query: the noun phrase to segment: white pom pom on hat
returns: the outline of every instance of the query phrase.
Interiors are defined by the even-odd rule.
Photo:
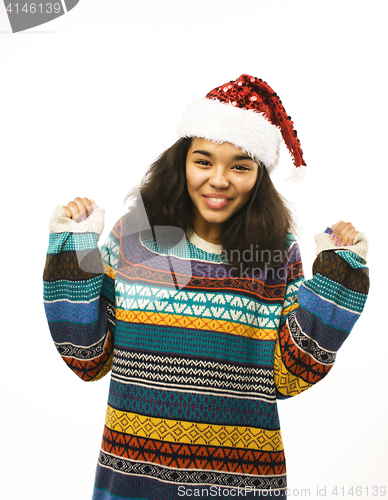
[[[300,166],[300,167],[292,169],[290,177],[292,181],[297,182],[301,181],[306,177],[307,173],[307,167],[305,166]]]
[[[228,142],[240,148],[264,165],[271,173],[279,161],[280,143],[282,138],[292,157],[295,166],[292,170],[290,178],[295,181],[300,181],[305,177],[307,170],[299,140],[290,117],[286,112],[278,96],[267,83],[260,79],[247,75],[242,75],[236,80],[214,89],[203,98],[196,99],[188,105],[182,117],[177,129],[179,137],[198,137],[207,139],[217,142]]]

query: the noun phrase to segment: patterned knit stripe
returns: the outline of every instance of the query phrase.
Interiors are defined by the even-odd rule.
[[[50,233],[49,239],[48,254],[58,254],[61,252],[76,251],[80,251],[92,249],[95,249],[97,246],[99,235],[95,233],[73,233],[66,232],[62,233]]]
[[[276,342],[274,358],[274,378],[277,389],[282,396],[287,397],[291,397],[297,395],[301,393],[313,385],[312,383],[308,383],[299,377],[289,372],[286,367],[283,361],[279,342]]]
[[[116,347],[114,364],[112,368],[112,374],[118,380],[124,382],[134,382],[152,387],[172,388],[170,390],[184,390],[190,388],[210,394],[226,394],[236,397],[264,397],[271,402],[274,397],[274,391],[273,372],[272,368],[261,368],[256,366],[240,365],[190,357],[174,356],[170,354],[166,356],[161,356],[129,350],[120,349]]]
[[[288,282],[285,293],[283,306],[283,310],[288,308],[290,306],[295,303],[299,289],[303,282],[304,282],[304,278],[299,278],[293,281],[289,282]]]
[[[170,272],[171,266],[178,275],[185,275],[186,278],[191,275],[190,253],[186,252],[183,258],[178,258],[173,255],[174,249],[172,248],[168,255],[156,253],[143,246],[139,241],[139,233],[134,235],[124,236],[120,242],[120,266],[141,267],[150,268]]]
[[[253,449],[265,451],[279,451],[283,450],[280,430],[266,430],[248,426],[226,425],[215,425],[209,424],[158,418],[116,410],[108,405],[105,424],[108,429],[135,436],[182,444],[234,447],[244,449]]]
[[[99,235],[92,233],[51,233],[48,252],[48,258],[45,273],[44,281],[53,281],[60,278],[59,273],[58,264],[62,264],[61,268],[65,273],[62,278],[72,281],[85,278],[78,274],[75,278],[73,273],[80,267],[79,271],[83,271],[92,275],[102,273],[101,258],[101,253],[103,262],[111,272],[111,274],[117,263],[119,251],[119,246],[112,234],[110,234],[100,252],[97,247]],[[57,274],[57,278],[53,277],[51,272],[54,267]],[[71,276],[69,278],[66,274]]]
[[[96,358],[100,356],[104,350],[106,342],[106,334],[100,340],[96,342],[89,345],[84,346],[79,344],[74,344],[70,342],[59,343],[55,343],[56,347],[58,351],[62,357],[68,357],[75,358],[79,360],[90,360]]]
[[[173,420],[198,421],[205,423],[216,423],[220,425],[244,425],[252,427],[260,427],[273,430],[279,430],[279,424],[276,405],[264,401],[245,398],[227,397],[221,395],[197,393],[193,390],[187,391],[162,390],[136,384],[122,384],[112,377],[108,403],[112,407],[140,414],[159,416],[167,415]]]
[[[77,342],[77,345],[88,346],[93,344],[104,336],[106,332],[105,331],[106,324],[101,324],[97,321],[90,324],[72,324],[70,330],[68,322],[61,322],[49,323],[50,333],[55,343],[65,343],[71,341]]]
[[[256,300],[229,293],[207,293],[183,290],[163,289],[153,286],[132,285],[118,281],[116,285],[117,297],[116,306],[121,309],[177,314],[207,318],[211,318],[251,325],[255,327],[277,328],[281,312],[281,303],[270,305],[263,304]]]
[[[294,240],[288,250],[287,261],[288,274],[287,281],[289,282],[304,277],[302,261],[300,249],[299,244]]]
[[[116,309],[116,316],[117,320],[127,323],[134,323],[154,325],[195,330],[211,331],[215,331],[248,338],[260,340],[275,340],[277,333],[277,329],[257,328],[244,324],[221,320],[211,317],[207,318],[203,318],[192,315],[191,316],[185,315],[172,314],[160,312],[155,313],[142,311]],[[264,318],[259,318],[259,323],[263,326],[274,326],[272,321]],[[249,315],[245,314],[243,318]]]
[[[294,302],[282,311],[282,316],[280,325],[283,326],[289,314],[296,309],[300,309],[299,304],[296,302]]]
[[[102,274],[103,270],[101,259],[101,255],[98,249],[91,251],[87,251],[83,257],[80,268],[80,261],[81,257],[79,253],[71,251],[58,254],[47,255],[46,264],[44,271],[44,281],[49,282],[60,280],[77,281],[84,281],[92,279],[98,274]]]
[[[116,269],[111,267],[103,261],[103,268],[105,275],[111,279],[113,281],[115,281]]]
[[[147,498],[165,500],[178,500],[179,485],[193,485],[205,488],[208,492],[212,485],[221,488],[212,488],[222,496],[216,497],[216,500],[220,500],[225,497],[226,492],[222,493],[223,488],[234,489],[241,488],[248,491],[247,499],[257,498],[258,490],[265,490],[284,489],[286,485],[286,475],[267,476],[247,475],[236,473],[228,473],[209,470],[201,470],[179,469],[162,466],[148,462],[134,461],[118,457],[101,450],[99,458],[99,469],[97,473],[96,486],[103,484],[108,484],[108,478],[111,478],[111,491],[116,492],[116,488],[122,491],[128,490],[140,495],[145,494]],[[101,469],[107,469],[120,473],[120,480],[116,476],[113,481],[112,475]],[[145,481],[147,477],[157,481],[154,489],[152,483]],[[140,487],[143,483],[145,490]],[[249,494],[256,489],[256,493]],[[175,492],[173,486],[175,482]],[[279,498],[278,493],[275,498]]]
[[[86,347],[95,345],[98,342],[104,337],[108,328],[114,333],[115,327],[114,306],[105,299],[102,296],[99,305],[99,315],[93,322],[84,324],[70,323],[67,321],[61,321],[49,322],[49,326],[53,341],[59,344],[67,344]]]
[[[346,254],[329,251],[324,252],[321,252],[314,262],[313,267],[313,274],[319,274],[328,278],[333,281],[342,285],[349,290],[363,294],[367,294],[369,289],[369,278],[368,269],[365,267],[359,267],[359,260],[353,260],[353,251]],[[352,264],[356,266],[355,270],[352,265]]]
[[[293,241],[288,251],[286,266],[287,271],[286,280],[286,289],[284,299],[286,303],[292,302],[292,297],[296,294],[301,282],[305,281],[304,280],[304,275],[303,268],[299,246],[296,241]]]
[[[120,241],[116,239],[112,232],[108,237],[103,246],[101,250],[101,255],[103,262],[109,266],[113,269],[117,268],[118,258],[119,260]]]
[[[103,362],[101,370],[89,381],[97,381],[101,379],[107,375],[111,370],[112,363],[113,357],[113,352],[111,352],[111,353],[104,363]]]
[[[345,337],[350,332],[359,317],[359,314],[340,307],[337,305],[329,301],[324,299],[312,291],[304,284],[303,284],[300,289],[298,296],[298,301],[301,308],[302,306],[305,310],[321,319],[323,323],[340,331],[344,331]]]
[[[54,322],[63,322],[83,324],[89,324],[95,322],[98,318],[100,298],[98,297],[87,302],[71,302],[67,300],[62,300],[51,302],[44,303],[47,320],[51,323]]]
[[[139,234],[139,243],[151,252],[166,255],[174,256],[183,259],[193,259],[202,261],[222,263],[224,259],[221,254],[217,254],[209,253],[193,245],[185,236],[183,231],[176,228],[171,228],[172,232],[174,229],[181,232],[181,241],[177,244],[173,246],[169,243],[166,244],[161,238],[156,242],[153,238],[151,231],[144,231]]]
[[[315,384],[325,376],[329,372],[332,367],[332,364],[326,364],[319,362],[312,357],[309,353],[304,351],[294,340],[287,323],[279,332],[279,341],[281,356],[281,362],[289,373],[303,380],[309,384]]]
[[[260,401],[267,403],[275,403],[276,399],[275,392],[270,394],[266,393],[265,388],[259,387],[257,392],[252,392],[246,393],[217,388],[200,386],[190,390],[182,384],[167,383],[163,385],[162,383],[157,381],[151,381],[140,379],[133,377],[127,378],[113,373],[112,378],[112,383],[116,382],[121,385],[134,383],[138,386],[151,389],[159,390],[162,386],[168,387],[170,391],[179,392],[187,392],[191,394],[201,394],[209,396],[230,397],[239,400],[244,400],[248,399]],[[122,405],[126,403],[120,400]],[[178,378],[174,376],[174,381]],[[131,410],[131,407],[126,408]]]
[[[153,268],[149,267],[152,263],[145,263],[141,265],[133,265],[129,264],[123,268],[123,263],[119,262],[116,270],[119,280],[126,283],[168,289],[176,289],[175,281],[178,285],[179,289],[185,288],[185,290],[196,292],[211,293],[233,293],[259,300],[264,303],[275,304],[282,303],[284,296],[285,276],[280,284],[274,285],[267,283],[265,287],[261,283],[254,280],[240,277],[239,278],[221,277],[214,279],[205,276],[197,277],[192,274],[179,274],[175,272],[173,275],[169,267],[165,270],[166,266],[159,268],[153,261]]]
[[[110,276],[106,274],[103,275],[103,280],[101,290],[101,295],[104,299],[108,301],[114,306],[115,306],[115,285],[114,276],[113,278]]]
[[[297,310],[296,310],[290,314],[287,319],[287,326],[293,341],[300,350],[310,355],[316,362],[326,365],[330,365],[334,364],[336,357],[336,352],[325,349],[313,338],[306,335],[298,321],[297,314]]]
[[[80,359],[73,357],[69,357],[62,355],[62,358],[72,371],[84,381],[90,381],[97,380],[101,378],[110,371],[112,365],[113,355],[112,335],[109,330],[104,340],[103,350],[100,355],[91,359]],[[59,349],[60,355],[62,351]]]
[[[351,251],[345,250],[338,250],[334,252],[341,257],[343,259],[354,269],[364,269],[367,273],[368,269],[367,266],[363,264],[363,259],[358,255]]]
[[[113,300],[114,294],[114,282],[109,278],[101,275],[85,282],[73,283],[63,280],[55,282],[48,282],[44,283],[44,297],[51,300],[45,300],[44,305],[47,319],[49,323],[63,323],[80,324],[84,325],[89,324],[97,324],[100,317],[107,317],[100,296],[106,301]],[[54,336],[54,340],[60,342],[61,341]],[[62,341],[69,340],[68,337]]]
[[[77,301],[86,301],[97,298],[99,296],[101,289],[102,276],[100,275],[89,280],[76,283],[66,280],[61,280],[50,282],[44,282],[44,292],[43,297],[45,302],[48,302],[58,300],[67,299],[74,302]]]
[[[352,291],[326,277],[316,273],[315,278],[304,285],[316,294],[327,300],[332,302],[342,308],[361,314],[366,303],[367,295]]]
[[[284,239],[284,243],[289,254],[293,248],[296,248],[292,251],[298,251],[300,257],[300,253],[299,249],[295,236],[291,233],[287,233]]]
[[[237,449],[228,447],[218,448],[210,446],[203,446],[184,444],[173,444],[162,441],[134,436],[110,430],[105,427],[103,437],[102,450],[118,457],[135,461],[153,463],[161,466],[180,469],[211,470],[222,472],[257,475],[276,475],[285,473],[285,460],[283,451],[274,452]]]
[[[225,260],[222,254],[209,253],[193,245],[180,228],[170,228],[171,234],[174,230],[181,232],[177,239],[181,240],[176,244],[172,246],[171,241],[173,240],[172,235],[167,233],[167,238],[159,237],[156,242],[150,230],[144,231],[133,237],[137,240],[136,243],[145,249],[149,253],[157,254],[166,256],[175,257],[179,259],[186,259],[201,260],[207,262],[221,263]]]
[[[330,326],[327,326],[319,317],[312,315],[306,310],[298,306],[295,316],[301,329],[307,337],[314,338],[317,343],[324,349],[333,352],[337,352],[347,337],[348,333]]]
[[[115,346],[149,353],[160,354],[185,355],[190,356],[193,352],[200,353],[202,358],[248,364],[272,368],[274,341],[253,340],[248,338],[208,331],[160,327],[154,325],[140,324],[126,324],[117,320],[115,334]]]

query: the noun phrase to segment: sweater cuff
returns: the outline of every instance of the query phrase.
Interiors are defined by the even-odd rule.
[[[315,237],[315,241],[317,246],[316,251],[316,255],[323,251],[330,250],[348,250],[353,252],[359,256],[363,261],[364,265],[366,262],[368,250],[368,242],[363,232],[359,232],[354,239],[353,245],[347,246],[338,246],[334,243],[333,239],[330,234],[326,233],[318,233]]]
[[[49,229],[51,233],[61,233],[65,232],[76,233],[96,233],[101,236],[104,228],[104,220],[105,210],[101,208],[96,208],[88,218],[81,222],[77,222],[67,217],[65,208],[59,204],[50,218]]]

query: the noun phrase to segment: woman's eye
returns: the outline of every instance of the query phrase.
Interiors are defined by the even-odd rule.
[[[208,161],[204,160],[198,160],[196,163],[200,165],[207,166],[211,164]]]
[[[234,169],[243,171],[244,170],[249,170],[249,168],[248,168],[243,165],[237,165],[233,167]]]

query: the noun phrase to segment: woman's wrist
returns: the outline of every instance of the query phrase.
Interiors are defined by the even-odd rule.
[[[316,249],[317,256],[320,252],[328,250],[348,250],[353,252],[359,256],[365,263],[367,259],[368,247],[368,242],[366,237],[363,232],[358,232],[354,239],[353,244],[351,245],[338,246],[333,237],[333,230],[329,227],[323,232],[315,235]]]
[[[50,232],[55,233],[69,232],[74,233],[81,233],[92,232],[101,235],[104,228],[104,220],[105,210],[101,208],[98,208],[93,211],[91,215],[81,222],[77,222],[66,216],[66,210],[64,206],[58,205],[54,211],[50,219],[49,228]]]

